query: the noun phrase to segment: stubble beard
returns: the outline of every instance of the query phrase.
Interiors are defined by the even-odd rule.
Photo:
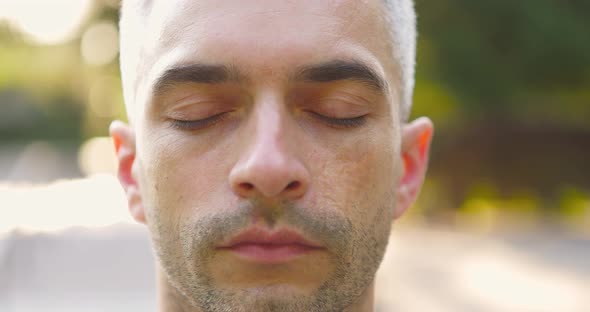
[[[194,222],[188,222],[171,229],[167,224],[158,223],[159,219],[156,214],[153,223],[158,232],[153,243],[159,260],[168,282],[181,297],[197,309],[204,312],[241,312],[264,311],[272,312],[327,311],[340,312],[359,298],[373,280],[385,252],[391,227],[392,209],[392,201],[382,204],[374,218],[362,226],[355,226],[351,220],[339,214],[327,211],[317,212],[312,215],[293,205],[286,204],[280,217],[282,222],[299,230],[322,242],[331,255],[334,265],[333,273],[310,295],[277,295],[277,286],[270,286],[236,290],[223,289],[216,286],[209,268],[215,252],[214,245],[249,225],[256,203],[246,203],[232,214],[223,213],[200,218]]]

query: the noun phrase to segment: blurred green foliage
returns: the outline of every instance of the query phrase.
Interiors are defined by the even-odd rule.
[[[589,124],[586,116],[590,116],[590,34],[590,1],[531,0],[511,1],[477,1],[461,0],[431,1],[417,0],[417,7],[420,21],[421,39],[418,78],[418,89],[422,80],[432,80],[441,85],[458,100],[454,108],[471,117],[492,115],[517,121],[534,119],[578,127],[588,128]],[[418,103],[426,113],[435,103]]]
[[[103,92],[113,95],[108,99],[114,99],[119,102],[103,104],[121,107],[113,116],[96,116],[89,107],[89,93],[95,83],[107,77],[117,79],[119,74],[116,60],[104,66],[92,66],[85,63],[80,53],[81,33],[97,21],[109,21],[116,22],[118,15],[116,8],[99,5],[88,20],[82,25],[78,36],[66,43],[58,45],[37,45],[24,36],[13,26],[0,19],[0,142],[24,142],[34,140],[50,140],[68,141],[81,143],[85,139],[99,135],[105,135],[108,124],[112,118],[124,118],[120,83]]]

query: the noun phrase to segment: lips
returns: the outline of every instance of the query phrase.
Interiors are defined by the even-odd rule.
[[[227,251],[246,261],[261,264],[276,264],[285,263],[317,251],[324,249],[320,244],[310,241],[297,232],[289,229],[282,229],[271,231],[258,227],[253,227],[242,232],[230,239],[228,243],[221,245],[218,249],[222,251]]]

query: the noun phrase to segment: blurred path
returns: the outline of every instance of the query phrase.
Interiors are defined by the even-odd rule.
[[[549,233],[513,234],[509,237],[487,237],[454,232],[437,231],[420,228],[406,228],[395,232],[379,274],[378,285],[379,295],[385,307],[380,311],[464,311],[555,312],[590,312],[590,240],[573,238],[565,236],[557,237]]]

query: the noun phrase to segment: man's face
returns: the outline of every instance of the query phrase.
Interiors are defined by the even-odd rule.
[[[398,182],[402,173],[397,68],[392,62],[380,1],[287,1],[269,0],[235,1],[202,0],[198,1],[156,1],[147,20],[147,39],[138,72],[134,120],[136,147],[132,179],[137,181],[138,195],[134,204],[144,213],[161,266],[170,284],[193,305],[205,311],[340,311],[369,289],[384,252],[395,211]]]

